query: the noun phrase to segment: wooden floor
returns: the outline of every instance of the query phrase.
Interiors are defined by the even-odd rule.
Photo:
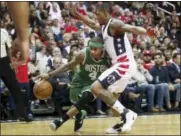
[[[106,118],[93,118],[85,119],[83,128],[81,129],[80,133],[74,133],[73,131],[74,121],[70,120],[67,122],[60,128],[55,132],[51,131],[48,126],[51,121],[52,120],[40,121],[34,121],[30,123],[19,122],[11,123],[1,123],[1,135],[82,135],[103,135],[105,130],[109,127],[116,123],[120,119],[116,118],[108,117]],[[130,135],[180,135],[180,114],[175,114],[169,115],[171,114],[167,115],[160,115],[142,116],[138,116],[138,117],[130,133]]]

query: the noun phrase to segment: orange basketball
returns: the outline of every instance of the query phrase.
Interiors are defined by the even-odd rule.
[[[33,88],[33,92],[36,98],[40,99],[41,100],[47,99],[48,98],[52,95],[53,89],[52,85],[47,81],[43,80],[36,82]]]

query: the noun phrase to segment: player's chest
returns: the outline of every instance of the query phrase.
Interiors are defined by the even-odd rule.
[[[101,72],[101,73],[107,69],[107,66],[104,64],[85,64],[84,67],[84,71],[87,72],[91,73],[92,72]]]

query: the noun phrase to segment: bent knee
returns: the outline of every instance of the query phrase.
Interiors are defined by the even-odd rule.
[[[91,86],[91,92],[96,96],[98,96],[100,93],[101,89],[103,89],[101,83],[100,85],[99,81],[95,81]]]

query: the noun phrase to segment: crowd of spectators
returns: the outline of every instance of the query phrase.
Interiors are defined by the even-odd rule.
[[[128,32],[128,37],[133,49],[133,52],[138,65],[138,72],[135,77],[131,79],[129,84],[123,94],[121,94],[120,100],[127,106],[139,112],[143,110],[141,105],[144,97],[147,101],[147,111],[152,112],[159,112],[172,109],[176,109],[179,107],[180,97],[180,78],[181,80],[180,67],[181,27],[180,22],[181,24],[181,2],[171,2],[175,7],[171,7],[163,2],[125,2],[108,2],[112,10],[111,13],[112,17],[122,20],[125,23],[144,27],[146,29],[153,28],[153,36],[152,37],[136,35]],[[39,2],[29,2],[30,9],[29,22],[30,46],[30,58],[27,64],[28,70],[23,72],[28,75],[29,80],[24,79],[22,75],[22,70],[17,76],[19,82],[24,82],[20,80],[26,80],[25,82],[29,84],[30,88],[29,92],[27,96],[29,101],[35,105],[39,105],[39,101],[34,97],[32,92],[33,84],[32,78],[40,74],[46,73],[71,60],[77,52],[86,46],[88,41],[99,33],[85,25],[80,21],[71,16],[70,6],[76,2]],[[68,101],[68,92],[72,76],[70,71],[56,76],[50,80],[54,88],[54,92],[52,98],[55,103],[57,112],[61,114],[60,108],[62,102]],[[1,24],[1,28],[5,28],[7,31],[11,40],[13,40],[16,36],[14,24],[8,12],[7,7],[5,2],[1,2],[1,12],[0,16]],[[79,13],[88,16],[96,21],[95,13],[97,4],[101,4],[104,2],[78,2],[77,4]],[[101,100],[97,100],[97,109],[95,109],[95,113],[100,114],[104,114],[101,108],[102,104]],[[12,55],[16,60],[19,52],[13,52]],[[15,107],[10,105],[14,104],[12,99],[9,105],[12,111]],[[1,84],[1,93],[5,90]],[[169,11],[171,14],[166,13],[164,10]],[[161,7],[163,10],[161,10],[157,7]]]

